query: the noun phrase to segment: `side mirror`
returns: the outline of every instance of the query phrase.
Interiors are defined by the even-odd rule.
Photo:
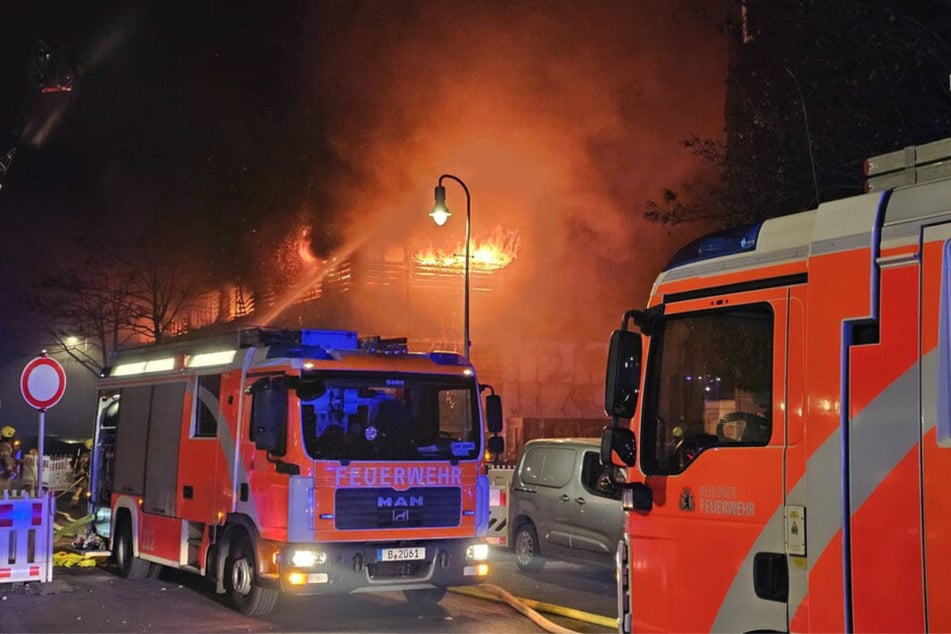
[[[501,398],[498,394],[489,394],[485,400],[485,415],[487,428],[489,432],[495,434],[501,432],[503,428],[503,420]]]
[[[627,419],[633,418],[639,395],[642,351],[641,335],[635,332],[624,330],[615,330],[611,336],[605,383],[605,411],[609,416]]]
[[[492,436],[487,439],[487,450],[493,457],[498,456],[504,453],[504,438],[500,436]]]
[[[602,465],[633,467],[636,463],[636,438],[634,432],[629,429],[621,427],[605,427],[602,432],[600,450],[600,458]],[[621,461],[622,465],[615,464],[613,457],[615,453]]]

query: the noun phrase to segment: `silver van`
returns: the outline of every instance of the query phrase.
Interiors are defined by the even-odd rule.
[[[569,439],[537,439],[526,443],[512,476],[508,501],[508,544],[514,549],[518,568],[527,571],[541,570],[546,558],[589,561],[613,566],[616,549],[623,530],[623,514],[619,491],[599,461],[600,438],[573,438]]]

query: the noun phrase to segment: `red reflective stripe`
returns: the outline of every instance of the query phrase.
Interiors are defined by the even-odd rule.
[[[32,566],[29,571],[29,575],[32,576],[39,576],[40,572],[40,567],[38,566]]]
[[[43,517],[42,508],[42,503],[34,503],[32,507],[32,516],[31,523],[34,527],[42,524]]]
[[[501,491],[500,494],[500,506],[506,506],[507,504],[507,492],[505,491]]]
[[[0,578],[10,578],[12,575],[11,569],[7,568],[2,568],[4,569],[0,569]]]

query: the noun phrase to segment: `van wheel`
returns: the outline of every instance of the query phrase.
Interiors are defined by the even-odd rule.
[[[403,594],[408,603],[419,605],[436,605],[443,599],[446,594],[446,588],[430,588],[428,589],[404,590]]]
[[[134,556],[131,522],[127,516],[123,516],[118,520],[115,528],[116,532],[112,544],[112,555],[120,577],[127,579],[141,579],[148,576],[151,568],[151,563],[138,557]]]
[[[517,530],[514,541],[514,549],[518,568],[524,571],[536,571],[541,570],[544,565],[544,560],[541,558],[538,539],[536,531],[534,527],[530,522],[522,525]]]
[[[277,602],[278,594],[276,590],[262,587],[258,582],[252,544],[248,536],[241,536],[232,545],[225,567],[225,581],[230,600],[234,608],[239,612],[246,615],[267,615],[273,610]]]

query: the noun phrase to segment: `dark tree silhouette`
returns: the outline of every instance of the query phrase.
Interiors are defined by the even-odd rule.
[[[816,207],[818,203],[862,192],[864,185],[863,161],[873,155],[951,136],[951,4],[946,0],[741,0],[724,26],[732,41],[727,90],[725,144],[695,137],[683,141],[684,148],[710,160],[719,168],[720,181],[669,185],[661,200],[647,203],[646,217],[667,223],[709,219],[725,225],[754,221]]]

